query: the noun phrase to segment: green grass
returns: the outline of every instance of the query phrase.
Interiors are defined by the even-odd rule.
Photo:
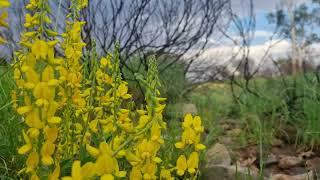
[[[22,134],[21,133],[21,122],[14,112],[11,105],[12,103],[10,93],[14,87],[14,83],[11,74],[11,66],[0,66],[0,126],[0,179],[11,179],[8,177],[14,178],[16,177],[17,171],[21,166],[22,164],[21,158],[17,154],[17,150],[20,145],[18,135]]]
[[[297,133],[296,135],[287,140],[294,143],[311,147],[315,146],[320,147],[320,86],[313,74],[307,74],[302,74],[296,77],[287,76],[283,79],[279,77],[271,78],[256,78],[250,81],[248,88],[256,94],[256,95],[245,89],[235,86],[234,91],[237,98],[236,100],[233,99],[230,87],[228,82],[218,84],[216,83],[209,83],[200,87],[191,93],[191,102],[197,105],[199,113],[204,120],[206,127],[210,129],[208,138],[206,140],[209,145],[219,136],[219,130],[216,126],[217,122],[227,119],[234,119],[240,122],[244,131],[243,136],[239,137],[239,141],[244,145],[250,143],[254,143],[268,145],[275,136],[285,136],[287,127],[290,126],[296,129]],[[244,80],[239,80],[240,84],[244,84]]]

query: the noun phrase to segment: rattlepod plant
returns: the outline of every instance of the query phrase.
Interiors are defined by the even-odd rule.
[[[13,107],[20,116],[24,125],[21,135],[23,144],[16,152],[26,158],[24,167],[18,172],[21,178],[38,179],[73,179],[77,180],[86,179],[131,179],[135,180],[144,179],[196,179],[199,174],[199,152],[206,148],[199,140],[204,129],[199,116],[186,115],[182,124],[182,133],[175,144],[177,157],[160,156],[160,152],[165,150],[167,131],[167,124],[163,118],[163,114],[166,99],[161,97],[159,90],[160,84],[155,57],[149,57],[148,70],[146,78],[140,74],[136,74],[136,78],[143,86],[145,93],[145,105],[137,105],[133,102],[132,97],[128,90],[128,83],[121,78],[119,44],[116,44],[113,52],[98,60],[95,52],[83,52],[84,43],[81,38],[81,28],[86,23],[80,20],[79,11],[88,5],[86,0],[70,0],[70,13],[67,17],[66,30],[62,35],[48,28],[52,22],[48,15],[50,11],[49,0],[30,0],[26,7],[30,12],[26,14],[24,26],[26,30],[21,36],[21,49],[15,53],[14,78],[17,88],[11,93],[14,101]],[[62,50],[62,55],[56,54],[56,49]],[[66,164],[70,163],[69,169]]]

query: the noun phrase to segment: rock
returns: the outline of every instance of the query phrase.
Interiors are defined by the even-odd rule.
[[[310,159],[306,161],[306,165],[309,170],[314,170],[318,172],[320,171],[320,159],[319,157],[315,157],[317,158]]]
[[[226,145],[231,145],[233,142],[231,137],[219,137],[218,139],[219,143]]]
[[[277,155],[275,155],[271,153],[272,154],[268,154],[267,158],[265,159],[264,164],[266,166],[271,166],[269,165],[275,164],[279,162],[278,158],[275,156]]]
[[[206,167],[210,167],[216,165],[224,165],[226,166],[231,165],[231,158],[227,149],[225,146],[219,143],[216,143],[215,145],[208,150],[206,154],[206,158],[207,162]]]
[[[221,125],[221,128],[224,130],[228,130],[232,129],[232,125],[228,123],[225,123]]]
[[[271,145],[274,146],[280,147],[284,145],[282,144],[284,144],[282,140],[275,138],[274,137],[271,141]]]
[[[188,103],[190,104],[182,104],[182,111],[183,115],[190,113],[194,115],[197,114],[198,114],[197,107],[196,108],[195,104],[194,104]]]
[[[292,176],[283,174],[278,174],[274,175],[269,179],[272,180],[312,180],[314,179],[313,172],[308,172],[308,173],[297,175]]]
[[[314,152],[310,151],[304,151],[306,152],[302,152],[299,154],[299,158],[300,157],[303,159],[305,159],[313,157],[315,154]]]
[[[234,128],[236,129],[229,130],[227,131],[227,135],[235,137],[240,135],[242,131],[240,128]]]
[[[302,163],[302,159],[298,157],[292,156],[284,156],[280,159],[279,163],[279,167],[283,169],[286,169],[291,167],[300,165]]]
[[[259,175],[255,172],[251,170],[249,169],[251,168],[239,167],[232,165],[233,166],[218,165],[214,165],[209,168],[205,169],[204,174],[204,178],[202,179],[211,180],[246,180],[250,179],[253,180],[257,180],[259,179]]]

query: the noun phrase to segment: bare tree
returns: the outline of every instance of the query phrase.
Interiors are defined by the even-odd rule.
[[[85,43],[87,44],[85,48],[90,50],[95,46],[99,55],[103,55],[112,49],[115,42],[120,40],[121,67],[129,70],[130,72],[135,73],[138,68],[129,66],[128,62],[134,58],[140,60],[137,67],[142,67],[147,68],[147,56],[151,53],[160,56],[164,54],[174,54],[169,62],[160,62],[160,73],[175,63],[180,62],[184,62],[186,66],[185,73],[189,70],[190,66],[208,44],[208,40],[212,37],[217,27],[217,23],[223,18],[224,13],[230,5],[230,0],[95,0],[91,0],[87,8],[81,10],[81,19],[86,21],[82,36]],[[64,31],[66,15],[70,12],[69,6],[69,2],[65,0],[49,1],[53,10],[50,15],[53,23],[51,28],[61,33]],[[26,4],[18,2],[14,2],[13,11],[18,11]],[[17,36],[23,31],[23,27],[12,29],[13,34]],[[11,16],[23,17],[25,10],[22,10],[23,14],[11,14]],[[17,40],[13,42],[18,47]],[[193,56],[183,56],[188,53]]]
[[[290,20],[290,33],[292,49],[291,57],[292,59],[292,74],[296,74],[300,70],[302,66],[302,62],[300,54],[300,47],[298,51],[297,40],[296,42],[297,36],[295,18],[294,14],[295,6],[296,3],[295,0],[284,0],[284,3],[287,9]]]

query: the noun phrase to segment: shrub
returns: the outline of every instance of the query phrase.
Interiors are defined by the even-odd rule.
[[[26,23],[24,24],[28,31],[22,34],[21,41],[22,48],[17,52],[14,67],[14,80],[17,86],[12,95],[14,102],[13,107],[22,118],[24,123],[22,134],[24,144],[18,149],[18,153],[26,157],[25,166],[19,172],[24,178],[37,179],[41,178],[56,179],[81,179],[102,177],[101,179],[127,178],[134,179],[173,179],[174,177],[195,178],[199,175],[199,154],[205,147],[199,140],[204,129],[199,116],[186,115],[182,124],[182,133],[174,145],[166,139],[172,138],[166,131],[166,123],[162,116],[166,99],[161,97],[159,92],[160,84],[156,62],[154,57],[149,58],[148,69],[146,76],[135,74],[135,78],[139,80],[142,85],[145,96],[145,104],[136,109],[132,96],[128,91],[128,83],[122,79],[119,64],[119,45],[115,44],[114,53],[102,58],[98,61],[95,52],[85,52],[91,56],[83,56],[82,49],[85,45],[81,39],[81,29],[84,22],[79,21],[79,11],[87,5],[87,1],[81,0],[71,0],[71,12],[68,16],[66,32],[61,35],[62,41],[54,40],[59,34],[47,28],[51,21],[48,15],[50,8],[47,0],[31,0],[27,7],[32,13],[26,15]],[[64,50],[64,56],[58,56],[53,49],[58,46]],[[168,149],[175,151],[171,156],[161,152]],[[84,63],[80,62],[81,58],[85,59]]]

